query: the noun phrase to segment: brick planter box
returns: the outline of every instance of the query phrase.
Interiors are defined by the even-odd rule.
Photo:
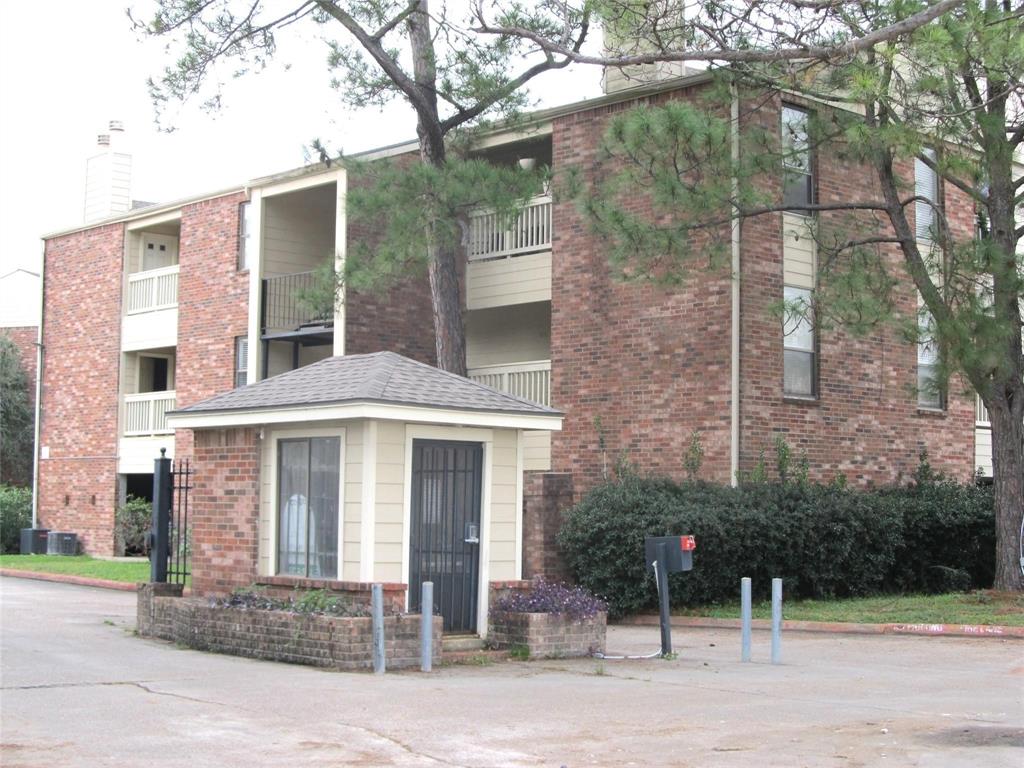
[[[488,631],[488,640],[500,648],[527,647],[530,658],[561,658],[589,656],[605,650],[607,617],[606,613],[602,612],[589,619],[577,621],[559,614],[492,611]]]
[[[281,611],[229,608],[213,606],[205,599],[180,597],[165,585],[141,584],[138,591],[138,631],[141,636],[165,639],[199,650],[276,661],[348,670],[372,669],[372,619],[300,614]],[[386,666],[392,669],[418,667],[420,663],[420,615],[387,615],[384,620]],[[440,665],[443,618],[438,616],[433,619],[433,660]]]

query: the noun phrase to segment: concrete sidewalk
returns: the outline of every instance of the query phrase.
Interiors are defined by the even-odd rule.
[[[265,765],[652,766],[1020,766],[1024,758],[1024,645],[1010,640],[795,634],[784,636],[783,666],[768,665],[768,635],[755,632],[755,664],[739,664],[739,633],[729,630],[675,630],[676,660],[512,662],[488,666],[443,668],[432,674],[346,674],[200,653],[134,637],[134,594],[0,578],[2,609],[2,762],[4,766],[260,766]],[[658,648],[657,627],[612,627],[608,652],[647,653]]]

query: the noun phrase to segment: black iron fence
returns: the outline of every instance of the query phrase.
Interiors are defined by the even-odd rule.
[[[165,451],[161,448],[161,458],[155,460],[153,504],[153,526],[150,537],[151,582],[166,582],[184,585],[190,576],[191,550],[191,530],[189,522],[189,504],[194,472],[188,459],[174,461],[165,457]]]

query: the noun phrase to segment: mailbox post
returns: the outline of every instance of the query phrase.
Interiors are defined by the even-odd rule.
[[[696,548],[695,536],[689,535],[683,536],[650,536],[645,538],[645,559],[646,567],[652,570],[655,578],[659,597],[659,603],[661,638],[661,656],[672,654],[668,573],[692,571],[693,552]]]

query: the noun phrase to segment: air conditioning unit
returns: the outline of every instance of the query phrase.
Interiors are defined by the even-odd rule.
[[[47,555],[59,555],[72,556],[77,554],[78,545],[76,533],[66,532],[51,532],[47,535]]]
[[[48,544],[47,540],[49,531],[48,529],[34,528],[25,528],[21,530],[20,545],[20,554],[46,554],[48,550]]]

